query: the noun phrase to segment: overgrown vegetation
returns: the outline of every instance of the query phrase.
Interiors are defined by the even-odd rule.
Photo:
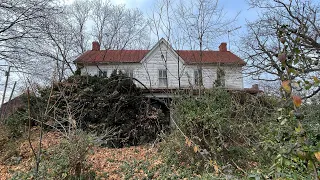
[[[17,148],[19,144],[18,143],[11,135],[11,133],[9,129],[5,126],[0,126],[0,162],[1,162],[5,164],[10,164],[10,162],[9,162],[12,157],[16,157],[18,154]]]
[[[228,91],[218,88],[206,90],[198,96],[181,95],[173,101],[171,111],[171,119],[174,129],[168,134],[164,134],[159,147],[161,160],[154,159],[134,161],[122,164],[120,172],[125,179],[144,178],[164,179],[171,178],[184,178],[191,177],[195,179],[232,178],[258,178],[317,179],[319,174],[320,126],[319,104],[317,100],[303,105],[300,97],[291,95],[290,83],[284,79],[282,86],[284,100],[262,95],[251,95],[244,92]],[[135,86],[131,79],[122,74],[114,74],[109,78],[102,78],[87,76],[73,76],[63,83],[54,84],[50,87],[40,89],[33,96],[29,96],[30,104],[30,116],[35,124],[42,122],[65,135],[65,139],[59,145],[39,153],[40,165],[36,173],[32,171],[16,173],[13,179],[40,178],[45,177],[50,179],[95,179],[99,178],[86,162],[86,158],[93,141],[99,145],[118,147],[129,145],[136,145],[154,141],[159,134],[169,125],[161,113],[148,105],[141,93],[140,89]],[[18,144],[9,142],[23,135],[26,122],[29,116],[23,109],[8,118],[5,125],[7,129],[6,138],[1,138],[1,147],[17,149]],[[14,150],[3,156],[4,161],[19,163],[18,150]],[[90,136],[77,130],[82,129],[94,135]]]
[[[147,99],[142,96],[141,91],[133,82],[130,78],[121,73],[114,71],[110,78],[104,78],[93,76],[72,76],[66,82],[54,84],[50,87],[39,89],[39,95],[32,98],[31,105],[31,112],[33,119],[37,119],[44,122],[52,127],[59,129],[65,133],[72,129],[80,128],[88,132],[96,134],[101,145],[112,147],[121,147],[129,145],[136,145],[154,141],[157,137],[157,134],[168,127],[169,123],[164,117],[163,112],[148,105]]]
[[[172,133],[162,146],[168,163],[174,162],[179,164],[182,163],[191,166],[199,173],[214,170],[213,166],[220,167],[217,173],[220,171],[232,171],[249,168],[257,163],[269,163],[270,158],[260,145],[262,136],[261,132],[264,132],[264,126],[277,116],[273,112],[276,101],[270,98],[254,96],[244,93],[237,93],[231,94],[224,90],[216,89],[207,92],[202,96],[196,98],[192,97],[184,97],[175,102],[173,114],[173,118],[176,122],[177,126],[174,133]],[[225,166],[223,170],[221,166]]]
[[[279,171],[278,161],[279,152],[290,149],[293,144],[291,136],[295,125],[290,125],[279,117],[283,114],[280,101],[271,97],[261,96],[255,96],[243,93],[229,93],[223,90],[217,89],[207,92],[203,95],[198,97],[184,97],[175,101],[172,120],[173,119],[177,125],[173,133],[166,137],[162,143],[160,149],[164,159],[168,166],[186,166],[201,175],[213,174],[217,177],[231,177],[236,178],[234,176],[260,178],[278,178],[283,177],[287,178],[310,179],[313,172],[304,168],[304,164],[308,166],[308,161],[303,161],[292,159],[283,159],[281,163],[290,164],[291,169],[283,168]],[[319,112],[313,108],[318,105],[306,105],[306,115],[312,119],[307,118],[303,124],[309,124],[304,128],[304,132],[310,134],[314,139],[308,143],[315,145],[318,144],[320,131],[319,126],[319,118],[316,117]]]
[[[304,119],[300,122],[304,129],[298,132],[286,109],[281,106],[288,105],[281,103],[281,100],[261,95],[252,95],[242,92],[229,92],[219,89],[208,90],[199,96],[191,96],[183,95],[172,102],[172,118],[174,129],[170,134],[162,134],[163,138],[159,145],[160,154],[150,159],[136,160],[123,162],[118,172],[125,179],[161,179],[176,178],[211,179],[220,178],[224,179],[247,178],[257,179],[262,178],[312,179],[314,172],[308,159],[312,158],[315,163],[314,165],[318,172],[319,163],[316,156],[311,156],[303,151],[312,148],[310,152],[317,152],[320,140],[319,104],[315,103],[302,105]],[[44,177],[54,179],[96,179],[100,178],[87,162],[87,157],[93,144],[97,139],[81,131],[73,130],[58,146],[43,150],[38,174],[38,178]],[[23,179],[34,177],[34,170],[25,172],[15,173],[14,179]],[[308,135],[308,141],[303,143],[299,146],[295,146],[297,137],[302,135]],[[13,162],[12,158],[18,156],[18,152],[14,151],[6,158]],[[5,142],[9,142],[10,134],[8,130]],[[108,156],[109,161],[117,161]],[[5,148],[11,145],[4,143]]]
[[[22,110],[18,110],[18,111],[14,113],[7,118],[6,117],[5,124],[6,128],[8,129],[10,134],[11,138],[17,138],[23,135],[24,131],[25,133],[28,117],[28,116],[26,112]]]
[[[30,171],[26,172],[16,172],[12,178],[13,179],[28,179],[32,178],[41,179],[95,179],[95,172],[91,171],[89,165],[86,161],[87,156],[93,146],[93,142],[92,137],[81,131],[77,131],[67,139],[63,139],[58,146],[53,147],[46,150],[42,153],[41,157],[41,161],[39,171],[36,178],[34,175],[34,168]]]

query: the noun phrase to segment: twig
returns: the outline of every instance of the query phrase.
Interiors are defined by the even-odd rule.
[[[236,167],[238,169],[246,175],[247,173],[241,168],[232,160],[233,163]]]
[[[28,106],[28,126],[29,124],[28,129],[28,139],[29,145],[36,160],[36,163],[37,161],[37,155],[34,148],[33,147],[31,141],[31,120],[30,105],[30,95],[29,86],[27,89]],[[35,175],[36,178],[38,175],[38,168],[36,168]],[[36,164],[37,167],[37,163]]]
[[[38,155],[36,159],[36,171],[38,174],[39,170],[39,165],[41,160],[42,148],[42,136],[43,132],[42,134],[43,127],[43,123],[41,121],[40,133],[39,146],[39,150]]]

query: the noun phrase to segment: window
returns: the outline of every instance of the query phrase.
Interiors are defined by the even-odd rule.
[[[198,69],[194,71],[194,79],[195,81],[194,82],[196,86],[198,86],[202,85],[202,70],[200,69]]]
[[[131,78],[133,78],[133,70],[132,69],[128,69],[123,71],[125,75]]]
[[[225,73],[223,69],[219,68],[217,70],[217,78],[216,83],[215,83],[217,87],[225,87],[225,80],[226,82],[225,77]]]
[[[159,70],[159,86],[167,86],[168,85],[167,76],[167,70]]]
[[[99,68],[98,75],[100,77],[107,77],[107,70],[100,70]]]

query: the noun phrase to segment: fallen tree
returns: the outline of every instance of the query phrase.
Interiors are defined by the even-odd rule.
[[[164,119],[164,115],[160,110],[150,106],[147,99],[143,97],[141,90],[133,82],[130,78],[121,73],[113,72],[109,78],[104,78],[93,76],[73,76],[69,78],[64,82],[60,83],[53,83],[51,87],[42,88],[38,90],[38,95],[31,97],[31,114],[34,119],[41,121],[67,134],[73,130],[79,128],[97,135],[97,141],[103,145],[115,147],[121,147],[129,145],[137,145],[154,141],[159,133],[164,130],[169,126],[169,120]]]

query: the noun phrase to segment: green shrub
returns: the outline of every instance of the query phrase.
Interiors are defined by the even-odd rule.
[[[310,138],[311,142],[308,142],[315,144],[316,142],[320,142],[320,106],[319,102],[315,103],[307,104],[303,107],[302,111],[305,115],[305,119],[303,122],[302,120],[303,126],[305,128],[309,138]]]
[[[27,127],[28,120],[28,116],[26,112],[22,111],[16,111],[16,112],[12,114],[7,118],[6,117],[5,125],[8,129],[10,133],[12,139],[13,138],[17,138],[21,136],[25,130],[26,125]]]
[[[219,171],[228,174],[239,172],[242,169],[250,168],[254,164],[272,164],[272,159],[260,143],[264,136],[265,126],[276,118],[276,100],[268,97],[251,95],[241,92],[230,92],[220,89],[215,89],[208,91],[198,97],[193,97],[185,96],[174,101],[172,119],[176,122],[177,126],[168,138],[164,139],[160,149],[168,165],[173,163],[177,165],[185,164],[191,167],[196,172],[202,172],[215,173],[214,167],[218,167]]]
[[[299,119],[287,109],[283,108],[279,109],[277,121],[274,121],[267,126],[266,126],[268,130],[263,143],[264,146],[269,148],[276,152],[276,156],[274,159],[274,164],[268,169],[263,169],[262,172],[264,172],[262,176],[273,178],[300,179],[315,179],[315,173],[320,174],[319,165],[319,161],[315,158],[314,153],[320,151],[320,131],[319,104],[313,103],[310,104],[306,104],[301,108],[304,118]]]

